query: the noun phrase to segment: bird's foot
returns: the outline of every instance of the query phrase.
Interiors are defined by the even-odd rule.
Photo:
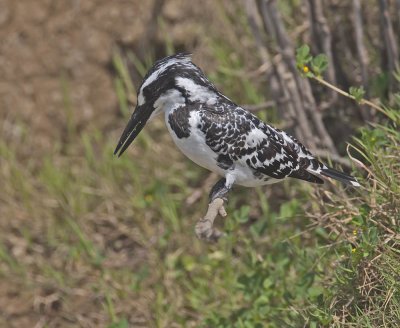
[[[197,222],[195,226],[195,232],[197,237],[202,240],[209,242],[217,242],[219,238],[225,235],[217,229],[213,227],[214,221],[218,214],[223,217],[226,217],[227,213],[224,207],[224,200],[221,198],[215,198],[209,205],[206,215]]]

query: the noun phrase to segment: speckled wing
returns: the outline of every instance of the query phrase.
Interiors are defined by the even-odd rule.
[[[220,167],[227,169],[236,163],[246,165],[254,171],[254,176],[260,179],[282,179],[288,176],[316,183],[323,183],[323,181],[309,172],[317,173],[322,168],[323,164],[316,160],[307,149],[294,138],[282,131],[274,128],[262,122],[256,116],[233,104],[229,105],[225,104],[211,108],[201,106],[199,110],[200,120],[199,128],[204,132],[207,145],[218,155],[217,162]]]

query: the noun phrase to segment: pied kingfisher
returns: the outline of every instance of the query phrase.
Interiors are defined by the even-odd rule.
[[[219,92],[199,68],[191,60],[190,54],[182,53],[164,58],[156,62],[146,75],[138,91],[136,107],[119,141],[114,153],[120,156],[138,135],[147,122],[159,114],[164,113],[166,125],[177,147],[190,159],[199,165],[218,174],[222,177],[213,187],[210,193],[210,202],[217,198],[225,199],[233,184],[251,187],[275,183],[283,180],[288,177],[304,180],[312,183],[323,184],[321,177],[329,177],[353,186],[360,186],[355,178],[328,167],[315,158],[303,145],[290,135],[263,122]]]

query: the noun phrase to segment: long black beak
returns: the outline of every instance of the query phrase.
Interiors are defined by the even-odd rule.
[[[137,106],[130,119],[121,136],[117,146],[114,152],[114,155],[118,155],[119,158],[134,140],[138,135],[145,125],[151,115],[151,111],[146,109],[145,106]]]

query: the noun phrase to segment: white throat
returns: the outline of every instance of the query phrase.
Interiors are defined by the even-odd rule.
[[[150,120],[163,112],[169,112],[169,111],[178,107],[185,104],[185,99],[179,91],[175,89],[171,89],[164,93],[155,101],[154,106],[155,109],[149,118]]]

